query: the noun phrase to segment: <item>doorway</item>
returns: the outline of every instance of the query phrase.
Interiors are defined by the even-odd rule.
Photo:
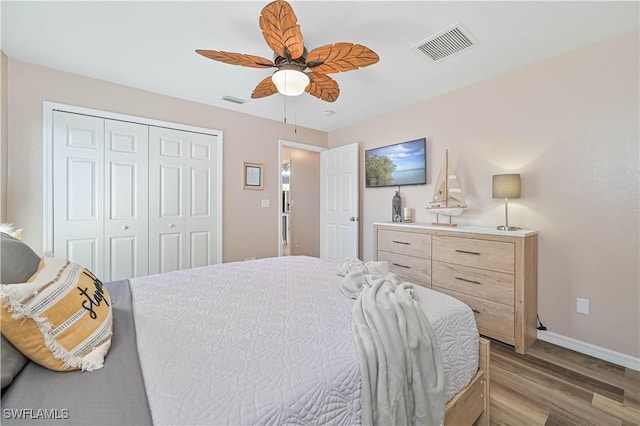
[[[290,211],[290,184],[291,164],[289,148],[284,148],[283,155],[285,159],[282,163],[281,173],[282,177],[282,194],[281,199],[282,227],[281,240],[282,256],[291,256],[290,231],[290,223],[289,219]]]
[[[279,145],[279,162],[281,169],[279,175],[280,200],[278,212],[279,256],[300,255],[319,257],[320,253],[320,153],[327,148],[280,140]]]

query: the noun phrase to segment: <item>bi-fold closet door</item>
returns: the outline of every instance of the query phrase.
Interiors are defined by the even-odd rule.
[[[53,111],[53,248],[55,256],[67,258],[89,268],[104,281],[108,281],[216,263],[216,239],[214,233],[218,211],[215,194],[216,136],[182,131],[73,113]]]
[[[150,126],[149,177],[149,199],[150,204],[149,227],[149,243],[152,248],[149,253],[149,273],[157,273],[208,265],[215,262],[215,239],[214,230],[217,211],[216,202],[214,198],[216,173],[214,167],[216,137],[211,135]]]

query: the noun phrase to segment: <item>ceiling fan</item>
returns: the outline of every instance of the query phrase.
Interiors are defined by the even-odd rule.
[[[253,91],[251,97],[255,99],[269,96],[278,92],[290,96],[297,96],[305,91],[318,98],[328,102],[333,102],[338,98],[340,91],[338,83],[327,74],[349,71],[375,64],[379,59],[378,55],[370,49],[362,45],[350,43],[338,43],[321,46],[308,52],[303,43],[303,37],[294,12],[290,4],[283,0],[276,0],[263,7],[259,21],[265,40],[274,53],[274,59],[270,60],[259,56],[231,52],[208,50],[195,50],[198,54],[211,59],[230,64],[258,68],[277,68],[273,75],[262,80]]]

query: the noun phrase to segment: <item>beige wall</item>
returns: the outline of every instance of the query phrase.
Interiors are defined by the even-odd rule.
[[[280,199],[278,152],[280,139],[320,146],[327,146],[327,133],[303,128],[294,133],[293,126],[244,114],[114,84],[8,59],[8,119],[9,123],[7,216],[9,221],[24,229],[24,240],[40,253],[42,249],[42,190],[43,186],[42,165],[42,130],[43,100],[220,130],[224,131],[223,212],[223,260],[227,262],[252,257],[277,256],[279,240],[277,235]],[[245,161],[263,163],[265,176],[264,191],[242,190],[242,165]],[[270,200],[270,208],[261,208],[262,199]]]
[[[290,188],[291,192],[290,219],[290,242],[292,255],[320,256],[320,154],[316,152],[286,148],[288,157],[291,162],[291,173]]]
[[[550,331],[635,357],[640,357],[639,194],[639,36],[637,32],[543,61],[413,106],[330,134],[329,148],[359,141],[363,149],[424,137],[428,138],[428,185],[402,188],[406,205],[415,208],[418,222],[432,219],[423,207],[432,195],[434,183],[447,147],[470,209],[454,220],[459,224],[496,225],[504,221],[503,200],[491,198],[491,175],[506,172],[522,173],[522,198],[510,202],[510,224],[539,230],[539,316]],[[372,221],[388,221],[394,188],[363,189],[361,193],[362,252],[366,260],[372,259]],[[590,299],[590,316],[576,313],[577,297]]]
[[[0,222],[5,222],[7,216],[6,197],[7,193],[8,163],[7,157],[8,155],[8,106],[7,87],[8,83],[7,74],[8,59],[4,53],[0,51]]]

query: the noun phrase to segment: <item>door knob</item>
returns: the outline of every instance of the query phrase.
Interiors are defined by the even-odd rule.
[[[128,230],[129,228],[129,226],[125,225],[124,225],[120,228],[123,230]]]
[[[353,222],[356,222],[360,219],[357,217],[353,216],[348,219]]]
[[[168,225],[170,228],[174,228],[175,226],[175,224],[170,224]]]

